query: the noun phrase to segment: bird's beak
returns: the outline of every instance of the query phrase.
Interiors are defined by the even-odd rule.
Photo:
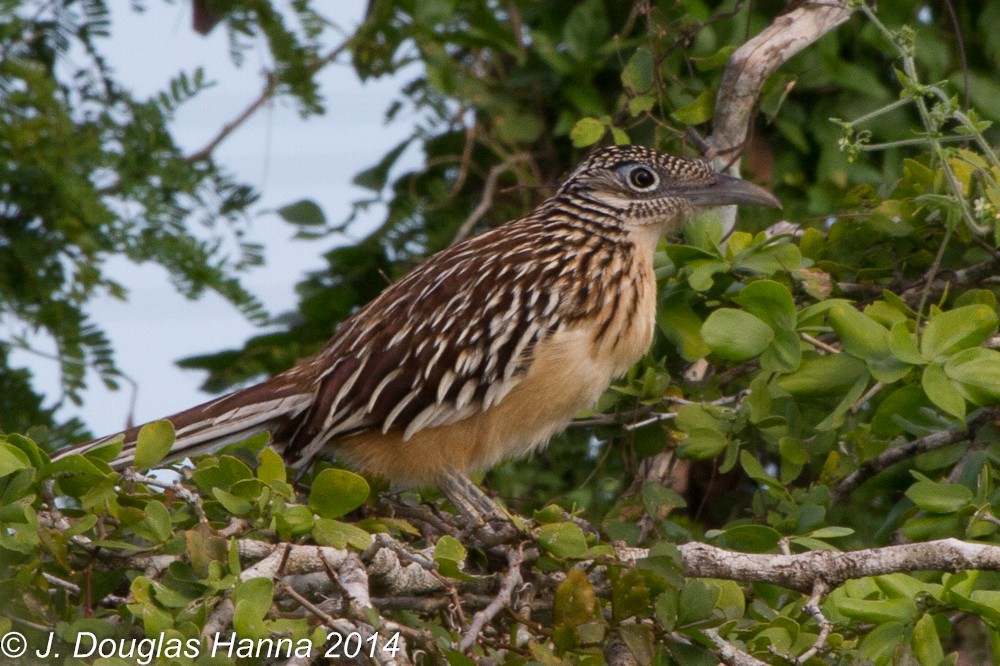
[[[706,183],[691,184],[678,189],[677,195],[683,198],[693,206],[713,206],[742,204],[753,205],[761,205],[782,208],[780,201],[771,193],[763,188],[746,180],[736,178],[722,174],[717,174],[712,182]]]

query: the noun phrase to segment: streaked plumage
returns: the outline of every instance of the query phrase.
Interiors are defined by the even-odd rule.
[[[743,203],[778,205],[770,194],[746,182],[715,174],[702,162],[681,159],[634,145],[604,149],[590,156],[550,199],[528,215],[442,250],[345,321],[320,353],[272,379],[170,417],[177,430],[174,459],[218,448],[265,429],[272,431],[275,445],[293,465],[302,465],[327,445],[351,465],[402,484],[434,483],[449,468],[464,474],[528,452],[560,430],[647,350],[653,335],[656,302],[652,258],[657,241],[690,214],[692,206]],[[127,445],[115,464],[130,464],[132,449]],[[95,445],[93,441],[68,450],[74,453]],[[133,442],[137,429],[126,432],[126,442]]]

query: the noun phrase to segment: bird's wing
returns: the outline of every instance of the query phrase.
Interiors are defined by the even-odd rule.
[[[288,437],[284,455],[293,463],[309,459],[329,440],[369,430],[402,431],[404,441],[420,430],[460,421],[499,402],[520,382],[531,362],[534,346],[559,327],[560,293],[545,286],[566,267],[558,261],[546,261],[508,230],[505,234],[486,233],[443,251],[388,289],[344,324],[329,345],[301,370],[317,378],[312,405]]]

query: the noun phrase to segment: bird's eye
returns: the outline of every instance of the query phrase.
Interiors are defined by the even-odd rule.
[[[628,181],[631,187],[640,191],[646,191],[652,189],[657,186],[659,180],[656,174],[648,168],[639,166],[633,169],[628,174]]]

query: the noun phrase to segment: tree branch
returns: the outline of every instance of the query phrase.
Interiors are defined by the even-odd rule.
[[[682,556],[685,576],[715,578],[745,582],[764,582],[810,594],[819,580],[832,589],[848,580],[899,572],[981,570],[1000,571],[1000,546],[975,543],[950,538],[933,541],[843,552],[823,550],[790,555],[740,553],[701,543],[692,542],[678,546]],[[622,559],[640,559],[646,555],[645,549],[619,548],[615,550]]]
[[[979,427],[995,416],[992,410],[984,409],[973,413],[963,425],[954,425],[946,429],[934,432],[923,437],[889,449],[878,456],[862,463],[857,470],[843,479],[831,493],[831,505],[837,504],[862,483],[893,465],[925,452],[937,449],[968,438]]]
[[[854,11],[847,3],[833,1],[829,2],[807,2],[787,13],[777,16],[770,26],[741,46],[730,56],[718,94],[713,122],[713,132],[707,142],[719,153],[726,153],[745,142],[754,109],[766,79],[793,56],[847,20]]]
[[[523,583],[520,568],[524,558],[522,548],[518,547],[507,552],[508,568],[502,579],[500,588],[495,598],[487,607],[476,613],[468,629],[460,641],[459,649],[464,652],[475,644],[485,626],[489,623],[506,607],[510,606],[515,589]]]
[[[210,156],[223,141],[251,117],[263,106],[275,96],[280,84],[280,79],[272,72],[268,72],[266,76],[266,83],[260,94],[231,121],[225,124],[216,135],[200,149],[185,157],[185,162],[192,163],[205,159]],[[333,62],[350,44],[353,37],[348,37],[335,47],[326,55],[314,61],[307,70],[310,75],[314,74],[327,65]]]
[[[755,107],[767,78],[792,57],[847,20],[854,11],[848,4],[834,0],[827,2],[807,2],[789,12],[776,17],[770,26],[741,46],[730,56],[717,97],[713,121],[713,134],[706,140],[711,149],[706,156],[710,159],[740,151],[746,142]],[[736,220],[736,205],[719,208],[724,229],[731,230]],[[739,176],[738,160],[732,160],[728,169],[729,175]]]

